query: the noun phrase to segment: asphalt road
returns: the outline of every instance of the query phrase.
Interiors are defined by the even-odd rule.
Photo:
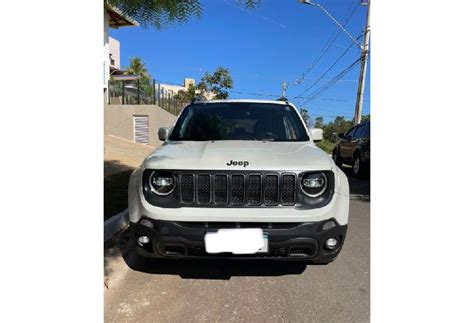
[[[130,241],[126,231],[106,248],[105,269],[106,273],[105,288],[105,322],[196,322],[200,321],[291,322],[369,322],[370,278],[370,192],[369,181],[350,178],[351,193],[350,216],[347,237],[342,251],[335,261],[325,266],[283,262],[193,261],[160,261],[144,262],[130,251]]]

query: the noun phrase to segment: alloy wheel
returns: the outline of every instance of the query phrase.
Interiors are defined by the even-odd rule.
[[[355,161],[354,159],[353,170],[354,174],[359,174],[360,168],[360,161],[359,157],[356,157]]]

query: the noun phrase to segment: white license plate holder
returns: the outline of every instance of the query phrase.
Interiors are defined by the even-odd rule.
[[[268,252],[268,234],[263,232],[263,230],[259,228],[238,228],[234,229],[220,229],[216,232],[206,232],[204,239],[206,252],[212,254],[228,252],[235,254],[247,254],[264,253]]]

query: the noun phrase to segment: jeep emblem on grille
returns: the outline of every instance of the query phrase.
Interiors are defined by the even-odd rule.
[[[231,160],[225,165],[230,166],[241,166],[246,167],[250,164],[249,163],[248,161],[235,161]]]

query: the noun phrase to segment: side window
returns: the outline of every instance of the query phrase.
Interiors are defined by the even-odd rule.
[[[354,134],[357,128],[358,127],[355,127],[353,128],[347,132],[348,133],[344,136],[347,137],[354,137]]]
[[[365,123],[363,127],[363,131],[361,133],[359,137],[364,138],[370,138],[370,123]]]
[[[354,135],[353,138],[361,138],[365,137],[366,127],[367,129],[366,125],[362,125],[357,127]]]

